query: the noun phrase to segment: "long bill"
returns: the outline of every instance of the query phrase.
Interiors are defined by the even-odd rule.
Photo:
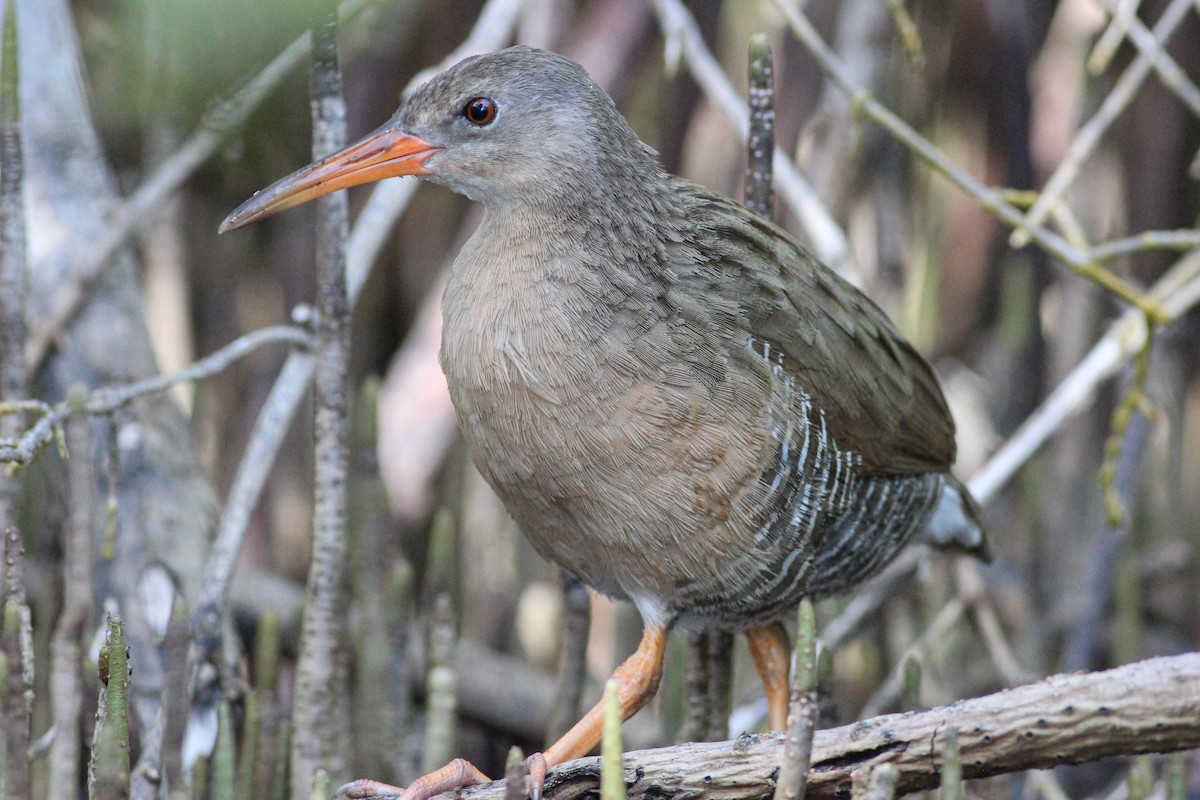
[[[232,212],[219,226],[220,233],[235,229],[340,189],[397,176],[430,174],[425,165],[426,159],[440,148],[418,137],[399,130],[391,122],[345,148],[280,180],[260,191]]]

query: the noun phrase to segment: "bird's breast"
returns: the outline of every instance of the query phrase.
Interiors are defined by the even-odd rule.
[[[464,436],[477,466],[538,550],[603,591],[618,595],[668,594],[711,568],[717,553],[742,546],[739,538],[762,510],[744,498],[761,491],[763,465],[773,458],[767,406],[772,394],[769,370],[714,369],[715,364],[691,365],[672,356],[706,333],[682,328],[667,315],[655,320],[620,307],[602,314],[570,295],[580,286],[530,280],[517,295],[465,281],[462,275],[451,278],[443,306],[442,364]],[[512,276],[499,281],[504,288],[515,288]]]

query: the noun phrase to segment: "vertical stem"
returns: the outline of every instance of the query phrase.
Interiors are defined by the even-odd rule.
[[[715,630],[708,633],[709,718],[706,741],[719,741],[728,737],[729,719],[732,707],[732,666],[733,640],[732,633]]]
[[[426,730],[421,762],[422,771],[426,773],[433,771],[449,760],[453,752],[457,731],[458,685],[455,658],[457,647],[454,612],[450,596],[444,592],[435,598],[429,637],[429,665],[427,677]]]
[[[563,735],[580,715],[580,704],[586,671],[586,651],[590,625],[590,601],[586,588],[578,580],[564,575],[564,617],[557,685],[547,737],[547,747]]]
[[[775,118],[773,88],[773,54],[768,38],[763,34],[756,34],[751,37],[749,47],[749,96],[750,118],[748,141],[748,159],[745,178],[744,205],[769,219],[772,215],[774,202],[773,178],[774,134]]]
[[[799,605],[795,653],[795,669],[790,694],[787,730],[784,742],[784,752],[773,800],[804,800],[807,774],[811,763],[811,753],[817,713],[818,662],[815,611],[811,600],[805,597]]]
[[[51,639],[50,691],[54,726],[58,733],[51,744],[48,762],[50,795],[72,795],[79,784],[80,741],[77,734],[81,724],[83,684],[81,671],[82,639],[92,609],[93,534],[95,521],[94,482],[92,467],[92,442],[90,421],[83,410],[86,399],[86,388],[79,384],[69,391],[73,412],[67,422],[70,522],[63,546],[63,607]]]
[[[349,335],[345,274],[345,242],[348,212],[345,194],[337,193],[319,200],[317,223],[317,303],[318,313],[315,380],[313,544],[296,681],[291,760],[291,797],[295,800],[307,800],[318,768],[340,781],[346,777],[348,758],[345,732],[349,726],[343,585],[346,566],[346,479],[348,467],[347,378]],[[315,158],[319,158],[345,144],[345,111],[336,51],[336,6],[330,2],[326,18],[315,26],[311,85]]]
[[[706,739],[710,727],[708,633],[704,631],[688,631],[686,642],[684,716],[680,734],[681,741],[702,741]]]
[[[507,758],[504,776],[505,788],[504,800],[526,800],[528,793],[525,780],[527,772],[523,752],[519,747],[513,746],[510,750]]]
[[[230,706],[228,700],[221,700],[218,706],[218,734],[215,748],[211,761],[210,790],[212,800],[233,800],[235,796],[236,770],[236,763],[234,735]]]
[[[26,264],[25,220],[22,200],[23,166],[20,119],[15,3],[5,2],[3,6],[3,30],[0,48],[0,401],[20,399],[26,396],[24,347],[26,339],[25,311],[28,283]],[[0,477],[0,532],[14,523],[20,482],[9,476]],[[0,437],[13,438],[19,436],[23,423],[23,414],[0,415]]]
[[[26,755],[29,743],[32,701],[33,664],[31,619],[25,591],[23,542],[15,528],[4,529],[0,552],[4,565],[4,593],[0,595],[3,611],[3,621],[0,630],[0,656],[5,662],[6,672],[0,690],[0,739],[5,740],[4,778],[9,798],[27,797],[29,792],[29,764]]]
[[[626,800],[626,787],[624,782],[621,726],[622,721],[616,680],[611,679],[607,682],[604,694],[604,720],[601,747],[601,779],[600,796],[601,800]]]
[[[958,727],[950,726],[945,733],[943,748],[943,762],[941,772],[941,779],[940,800],[964,800],[964,789],[962,779],[962,770],[961,755],[958,737]]]
[[[89,771],[89,797],[93,800],[121,800],[129,796],[130,784],[129,695],[129,667],[123,625],[120,617],[111,614],[108,620],[107,639],[100,656],[101,689]]]

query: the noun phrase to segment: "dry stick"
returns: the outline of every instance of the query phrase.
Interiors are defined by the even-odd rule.
[[[1041,248],[1074,271],[1103,287],[1159,322],[1165,321],[1169,316],[1153,298],[1140,292],[1126,281],[1110,271],[1099,266],[1091,251],[1077,247],[1065,238],[1028,219],[1021,209],[1009,202],[1006,192],[986,185],[960,168],[943,152],[919,134],[893,112],[855,84],[848,70],[824,42],[815,28],[803,13],[785,0],[775,0],[775,4],[783,13],[791,29],[830,80],[851,98],[858,112],[876,123],[917,157],[968,195],[982,208],[1007,225],[1025,231]]]
[[[88,796],[94,800],[119,800],[128,797],[130,786],[129,689],[130,674],[123,625],[120,617],[110,614],[107,622],[106,641],[100,653],[100,672],[101,688],[88,772]],[[63,787],[71,790],[75,787]]]
[[[709,741],[710,721],[708,651],[708,632],[700,630],[686,632],[684,679],[684,699],[683,718],[679,734],[681,741]]]
[[[877,715],[900,695],[904,685],[905,665],[909,659],[919,656],[923,656],[930,647],[941,642],[961,619],[968,605],[956,596],[945,604],[921,636],[909,646],[890,672],[888,676],[864,705],[861,715],[869,717]]]
[[[590,624],[590,601],[587,590],[580,581],[563,573],[563,620],[558,673],[551,721],[547,729],[547,746],[564,734],[578,717],[580,712],[580,703],[586,677],[586,653]]]
[[[0,50],[0,401],[22,399],[26,394],[22,345],[26,329],[25,320],[28,279],[26,260],[25,218],[23,203],[23,163],[20,121],[18,51],[15,2],[4,2]],[[15,526],[21,485],[11,475],[0,478],[0,552],[4,558],[3,601],[4,629],[0,636],[0,659],[4,660],[5,674],[0,676],[0,734],[2,782],[5,796],[18,798],[29,796],[29,766],[27,754],[31,732],[33,689],[33,643],[30,610],[26,600],[23,543]],[[23,418],[13,415],[0,418],[0,437],[6,438],[19,432]]]
[[[1083,163],[1094,150],[1100,139],[1132,100],[1164,51],[1163,45],[1185,18],[1195,0],[1172,0],[1154,25],[1152,40],[1139,42],[1140,52],[1124,71],[1095,114],[1078,130],[1069,147],[1066,155],[1046,183],[1038,198],[1013,233],[1011,240],[1014,246],[1021,246],[1029,241],[1028,228],[1039,225],[1045,220],[1053,205],[1074,181]]]
[[[525,779],[527,773],[524,755],[520,747],[514,745],[509,751],[506,761],[504,776],[505,792],[504,796],[505,800],[526,800],[528,793]]]
[[[276,326],[257,330],[238,339],[221,349],[177,372],[153,377],[121,386],[95,389],[87,396],[86,413],[93,416],[109,414],[138,399],[167,391],[178,383],[203,379],[217,374],[261,347],[272,344],[284,343],[304,347],[312,343],[312,335],[304,329],[292,326]],[[51,406],[37,401],[27,401],[21,403],[0,405],[25,410],[36,410],[43,415],[16,441],[0,440],[0,463],[7,462],[13,465],[23,465],[29,463],[37,453],[60,433],[62,424],[71,411],[67,400]]]
[[[707,635],[708,655],[708,685],[709,724],[705,739],[710,741],[725,739],[729,734],[729,721],[732,711],[733,636],[729,631],[712,630]]]
[[[28,286],[24,205],[23,200],[23,160],[21,139],[15,2],[8,1],[3,4],[3,31],[0,43],[0,402],[27,397],[23,348],[26,334],[26,305]],[[0,479],[0,532],[16,522],[16,508],[21,493],[18,482],[6,477]],[[0,438],[14,438],[19,435],[23,422],[22,415],[0,416]]]
[[[314,359],[310,353],[297,351],[289,355],[257,419],[221,513],[218,530],[206,567],[197,605],[196,631],[197,645],[211,654],[219,648],[221,621],[227,616],[229,591],[234,570],[252,514],[278,451],[313,377]],[[416,189],[416,181],[391,180],[376,184],[357,221],[347,246],[347,288],[352,308],[377,257]],[[468,38],[448,57],[458,61],[467,54],[497,49],[508,39],[521,4],[520,0],[489,0]],[[421,75],[408,84],[407,92],[418,85]],[[4,448],[0,446],[0,461],[4,460]]]
[[[784,751],[773,800],[803,800],[811,758],[814,732],[816,728],[818,675],[815,614],[811,600],[805,597],[799,606],[795,658],[795,674],[791,685],[787,729],[784,741]]]
[[[5,578],[4,584],[5,614],[11,609],[17,616],[17,658],[9,663],[10,669],[20,668],[20,679],[23,687],[22,698],[27,721],[33,718],[34,652],[31,611],[27,596],[24,543],[19,530],[13,526],[4,529],[4,545],[0,549],[3,554]],[[23,735],[28,742],[29,732],[27,725]]]
[[[453,755],[455,743],[458,701],[458,682],[455,661],[457,645],[453,607],[449,594],[441,593],[435,598],[429,635],[429,667],[426,677],[427,692],[425,737],[421,761],[422,773],[431,772],[449,761]]]
[[[773,166],[775,155],[775,130],[773,53],[766,35],[758,34],[751,37],[748,50],[748,114],[746,118],[746,132],[747,160],[743,202],[747,207],[768,218],[772,216],[774,203]],[[688,727],[698,729],[702,740],[710,741],[723,739],[728,735],[732,701],[732,660],[733,638],[727,631],[709,630],[693,642],[691,651],[694,657],[688,661],[691,670],[702,669],[707,681],[707,690],[701,697],[697,691],[689,691]],[[688,686],[699,686],[701,675],[689,676]]]
[[[1190,80],[1187,74],[1171,56],[1164,47],[1160,46],[1154,33],[1150,31],[1134,12],[1122,20],[1128,27],[1128,37],[1141,52],[1151,59],[1151,65],[1161,81],[1195,116],[1200,117],[1200,88]],[[1103,4],[1112,12],[1117,4],[1117,0],[1103,0]],[[1121,11],[1117,8],[1113,23],[1115,28]]]
[[[870,771],[863,800],[892,800],[895,796],[899,775],[897,770],[893,765],[884,763],[875,767]]]
[[[1135,19],[1141,0],[1105,0],[1105,5],[1112,15],[1109,25],[1101,35],[1094,46],[1086,62],[1088,71],[1097,76],[1105,70],[1119,46],[1126,37],[1131,19]]]
[[[390,605],[395,602],[389,587],[392,557],[389,541],[394,533],[394,525],[387,513],[384,490],[373,459],[364,458],[376,447],[379,387],[376,379],[370,379],[359,386],[351,428],[351,472],[349,488],[349,521],[351,606],[357,611],[352,642],[355,678],[351,691],[353,699],[353,729],[347,733],[353,738],[353,771],[357,774],[370,774],[386,782],[402,785],[404,780],[391,770],[397,755],[407,750],[405,739],[399,734],[395,668],[405,650],[394,649],[389,632]],[[408,681],[402,677],[401,686],[407,691]]]
[[[343,585],[347,556],[346,523],[347,512],[348,424],[349,303],[346,293],[345,244],[348,225],[348,205],[345,193],[334,193],[318,200],[317,229],[317,334],[314,385],[314,481],[313,539],[298,660],[292,721],[294,730],[291,761],[292,800],[301,800],[311,794],[313,778],[321,769],[343,781],[348,771],[348,740],[344,733],[348,725],[346,622]],[[313,115],[313,157],[315,161],[346,145],[346,115],[336,51],[336,6],[331,6],[327,15],[313,28],[313,61],[310,87]]]
[[[172,800],[181,800],[187,797],[187,783],[183,761],[183,744],[187,730],[189,710],[189,695],[180,688],[186,686],[188,649],[191,639],[187,605],[182,596],[176,596],[168,625],[161,644],[164,680],[160,705],[162,716],[160,745],[161,753],[161,778],[166,790],[162,795]]]
[[[67,423],[68,448],[71,455],[67,465],[70,517],[63,547],[63,606],[51,638],[50,686],[53,727],[58,732],[51,743],[48,762],[50,795],[69,796],[79,784],[80,744],[79,730],[82,718],[83,679],[80,670],[82,659],[82,637],[89,621],[92,607],[93,537],[95,508],[92,451],[91,422],[84,412],[87,388],[78,385],[69,390],[69,400],[74,411]]]
[[[277,784],[287,787],[280,776],[286,776],[286,754],[291,750],[284,733],[286,722],[278,693],[281,652],[281,638],[279,618],[275,611],[268,610],[260,615],[254,645],[252,694],[257,697],[260,711],[259,741],[257,747],[259,756],[255,771],[253,793],[246,796],[273,800],[276,796],[274,790]],[[281,800],[286,793],[282,791],[277,795]]]
[[[144,181],[134,192],[112,211],[103,235],[99,240],[70,240],[64,251],[55,256],[55,262],[67,261],[72,266],[67,270],[50,266],[73,277],[68,285],[60,287],[52,307],[30,337],[24,349],[28,375],[35,372],[55,341],[87,299],[91,288],[115,261],[114,256],[144,226],[157,218],[154,212],[204,163],[306,56],[311,48],[311,34],[307,32],[297,38],[243,87],[227,100],[218,103],[204,115],[193,134]],[[353,18],[376,0],[347,0],[341,7],[341,16],[345,21]]]
[[[1136,309],[1128,309],[1113,323],[1088,354],[1059,384],[971,479],[968,484],[971,493],[982,503],[986,503],[1065,421],[1084,410],[1090,402],[1097,387],[1113,375],[1144,346],[1147,334],[1145,317]],[[1200,302],[1200,253],[1192,253],[1180,259],[1146,294],[1162,308],[1170,320],[1176,319]]]
[[[744,205],[766,217],[771,218],[774,200],[772,161],[775,143],[774,125],[775,121],[773,56],[769,41],[764,34],[756,34],[751,37],[749,45],[749,81],[748,96],[750,115],[747,143],[748,157],[745,175]]]
[[[1184,750],[1200,746],[1200,695],[1193,688],[1200,684],[1200,653],[1146,660],[1108,671],[1053,676],[1037,683],[924,711],[889,715],[816,732],[806,800],[830,800],[847,797],[854,772],[886,763],[898,769],[897,793],[907,793],[936,787],[940,781],[940,754],[947,728],[958,727],[963,779],[971,779],[1089,761],[1117,755]],[[774,790],[774,774],[783,752],[782,737],[744,735],[730,742],[687,744],[624,754],[628,797],[635,800],[759,800]],[[599,758],[593,757],[566,763],[555,770],[545,790],[548,800],[576,800],[596,791],[600,772]],[[502,781],[462,791],[463,800],[499,800],[504,793]]]
[[[690,72],[707,96],[727,117],[742,142],[748,141],[748,128],[742,100],[706,44],[696,21],[680,0],[654,0],[653,5],[657,13],[668,49],[676,48],[681,50]],[[785,152],[776,147],[773,159],[777,190],[804,227],[819,258],[840,273],[847,274],[855,271],[845,234]]]

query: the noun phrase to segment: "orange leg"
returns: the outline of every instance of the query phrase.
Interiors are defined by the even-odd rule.
[[[745,634],[758,672],[762,680],[768,703],[770,729],[774,731],[786,731],[790,692],[789,677],[791,650],[786,632],[781,623],[775,622],[746,630]]]
[[[611,676],[617,683],[617,695],[623,721],[628,719],[645,705],[657,690],[663,674],[663,665],[668,631],[665,627],[647,626],[637,649]],[[544,757],[548,767],[553,767],[566,761],[586,755],[600,740],[603,726],[604,706],[602,700],[590,710],[565,734],[545,752]]]
[[[656,691],[661,680],[668,630],[664,627],[648,626],[637,649],[612,675],[617,684],[617,695],[623,721],[627,719],[644,706]],[[402,800],[426,800],[442,792],[489,781],[480,771],[464,759],[456,759],[444,767],[418,779],[405,790],[375,781],[359,780],[343,785],[334,796],[352,800],[390,795],[400,795]],[[530,794],[533,800],[540,800],[547,769],[587,754],[600,740],[603,726],[604,708],[601,701],[544,753],[533,754],[526,761],[530,774]]]

